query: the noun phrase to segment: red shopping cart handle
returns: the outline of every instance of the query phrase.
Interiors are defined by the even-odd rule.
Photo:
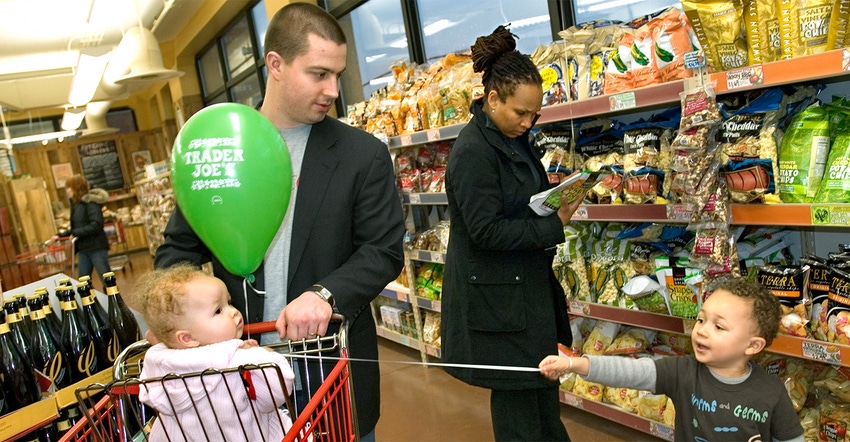
[[[276,331],[275,326],[276,322],[272,321],[262,322],[247,324],[244,325],[243,331],[243,335],[252,334],[258,334],[274,332]]]

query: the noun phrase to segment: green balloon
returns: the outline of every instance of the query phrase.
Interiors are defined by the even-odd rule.
[[[253,280],[253,272],[258,269],[286,213],[292,189],[292,173],[290,157],[284,141],[276,127],[264,116],[253,108],[237,103],[221,103],[204,108],[189,119],[178,133],[172,152],[171,166],[172,182],[177,203],[192,229],[229,272]]]

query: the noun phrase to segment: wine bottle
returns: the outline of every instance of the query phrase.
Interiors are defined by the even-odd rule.
[[[0,379],[2,379],[2,390],[5,398],[2,409],[2,414],[13,411],[30,404],[37,402],[41,399],[41,390],[34,369],[12,338],[8,322],[1,322],[0,327]]]
[[[61,343],[61,334],[62,326],[61,321],[58,315],[54,313],[51,302],[50,303],[49,293],[46,287],[40,287],[35,290],[35,294],[39,296],[45,317],[48,322],[49,329],[57,341]],[[56,287],[56,293],[57,299],[59,299],[58,292],[63,285],[61,285]]]
[[[27,302],[26,297],[24,293],[19,293],[12,296],[16,301],[19,314],[22,320],[21,326],[25,337],[31,338],[34,332],[32,323],[27,306]]]
[[[70,377],[72,383],[78,382],[96,373],[98,368],[98,362],[94,342],[89,335],[88,330],[79,314],[79,310],[74,291],[68,286],[62,286],[55,289],[59,297],[62,314],[62,321],[61,342],[68,360],[70,369]]]
[[[57,388],[63,388],[71,385],[67,358],[58,343],[48,330],[48,321],[45,320],[39,295],[33,295],[26,298],[31,312],[30,317],[34,326],[34,330],[31,353],[34,366],[53,381]]]
[[[21,351],[29,364],[32,365],[30,348],[32,339],[30,335],[25,335],[22,319],[19,312],[16,299],[7,299],[3,307],[5,313],[6,323],[10,329],[10,334],[13,340]]]
[[[107,314],[97,299],[96,293],[91,291],[90,285],[86,282],[79,282],[77,285],[77,291],[80,297],[82,308],[82,316],[90,337],[94,344],[98,362],[98,371],[112,367],[114,360],[117,355],[109,351],[112,347],[114,337],[108,321]]]
[[[117,338],[117,343],[122,350],[134,342],[141,340],[140,329],[134,315],[124,302],[117,285],[116,277],[113,272],[108,272],[103,274],[104,281],[108,298],[108,305],[107,309],[109,322],[114,334]]]

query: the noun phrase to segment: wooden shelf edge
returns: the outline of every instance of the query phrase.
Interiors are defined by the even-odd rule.
[[[378,337],[379,336],[389,340],[414,349],[418,351],[420,349],[419,344],[419,340],[393,331],[381,326],[376,327]]]
[[[752,66],[719,73],[711,73],[710,78],[715,84],[715,91],[719,94],[736,92],[753,89],[767,88],[789,84],[811,81],[850,74],[843,66],[843,56],[845,49],[837,49],[817,54],[809,55]],[[763,71],[763,82],[755,84],[749,87],[736,88],[732,90],[728,90],[726,81],[728,72],[733,72],[741,70],[746,70],[754,67],[760,67]]]
[[[674,441],[674,429],[662,423],[654,421],[626,411],[614,406],[584,398],[564,390],[559,390],[559,397],[561,402],[607,419],[665,440]]]

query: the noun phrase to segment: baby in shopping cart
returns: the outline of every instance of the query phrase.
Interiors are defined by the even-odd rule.
[[[184,436],[185,440],[225,440],[229,441],[282,440],[284,433],[293,425],[288,412],[280,407],[286,402],[286,392],[292,391],[294,376],[292,369],[283,355],[259,346],[256,340],[242,340],[243,319],[241,313],[229,303],[229,295],[223,282],[189,265],[179,265],[165,269],[155,270],[141,277],[128,302],[143,315],[156,344],[146,351],[140,379],[158,378],[170,374],[185,375],[211,369],[222,369],[252,364],[274,363],[280,369],[267,368],[250,370],[250,382],[237,372],[214,376],[186,376],[179,380],[164,380],[160,382],[146,382],[139,395],[141,401],[156,410],[159,416],[150,433],[150,440],[155,441]],[[280,385],[281,374],[285,385]]]

